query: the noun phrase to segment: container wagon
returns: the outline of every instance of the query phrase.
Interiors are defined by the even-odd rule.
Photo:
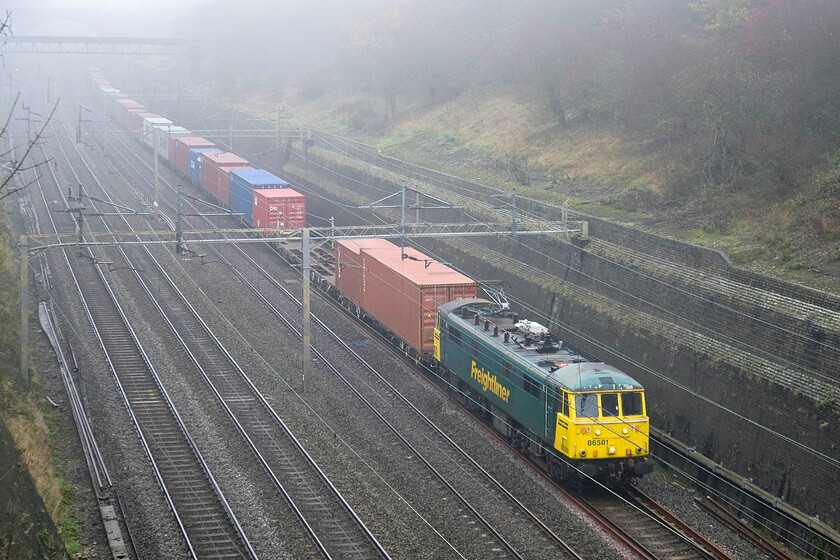
[[[195,136],[175,136],[170,137],[167,151],[167,157],[172,166],[186,176],[190,176],[190,150],[194,148],[215,148],[215,144],[204,138]]]
[[[356,308],[357,313],[370,316],[401,340],[400,346],[413,357],[432,356],[434,349],[434,333],[435,317],[439,306],[460,298],[473,298],[477,296],[477,285],[472,279],[410,247],[400,247],[383,239],[337,241],[335,245],[336,286]]]

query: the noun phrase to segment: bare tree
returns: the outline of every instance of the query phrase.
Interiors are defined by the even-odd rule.
[[[41,144],[41,140],[45,138],[44,133],[58,107],[59,100],[57,100],[48,117],[33,139],[19,144],[0,154],[0,158],[4,158],[10,154],[14,154],[16,150],[25,146],[25,150],[22,156],[17,160],[13,160],[10,165],[4,165],[10,172],[0,184],[0,200],[1,200],[26,188],[37,181],[37,177],[26,183],[15,188],[9,188],[9,185],[14,177],[20,172],[28,171],[48,164],[55,161],[51,158],[32,164],[27,163],[30,154],[33,149]],[[19,92],[0,133],[0,138],[5,138],[8,125],[10,121],[20,97]]]
[[[8,156],[25,147],[23,154],[19,159],[13,159],[10,164],[6,164],[2,167],[10,172],[0,183],[0,200],[23,190],[37,181],[37,177],[26,183],[15,188],[9,187],[14,177],[19,173],[34,169],[54,162],[53,157],[33,164],[28,163],[30,159],[30,154],[35,147],[41,145],[41,140],[45,138],[44,133],[58,107],[58,99],[48,117],[33,139],[26,139],[23,143],[10,147],[7,151],[0,153],[0,158],[4,159]],[[8,127],[20,99],[20,92],[18,92],[3,126],[0,130],[0,139],[7,138]],[[13,34],[11,28],[11,12],[7,10],[5,18],[0,24],[0,34],[5,42],[8,36]]]
[[[4,20],[0,24],[0,33],[3,37],[4,44],[8,35],[14,35],[11,31],[11,12],[7,10]]]

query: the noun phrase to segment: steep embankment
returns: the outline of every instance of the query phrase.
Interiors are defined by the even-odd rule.
[[[19,260],[15,257],[16,245],[6,217],[6,206],[2,205],[3,212],[0,216],[0,319],[0,489],[0,549],[10,558],[65,558],[65,544],[56,529],[56,521],[61,525],[69,550],[76,550],[72,541],[75,524],[68,518],[65,499],[70,500],[73,493],[61,489],[61,478],[57,472],[53,456],[53,446],[59,439],[51,435],[63,429],[58,423],[50,427],[40,405],[38,378],[29,382],[21,378],[19,325],[20,309]]]
[[[815,165],[797,170],[792,191],[734,190],[723,187],[705,187],[679,197],[665,192],[666,170],[672,163],[646,139],[630,138],[621,129],[583,123],[560,127],[550,121],[544,106],[511,93],[466,94],[437,105],[406,108],[398,120],[386,128],[366,125],[382,110],[380,100],[368,97],[325,96],[306,102],[286,92],[288,122],[326,130],[378,146],[386,154],[467,179],[557,205],[567,202],[572,209],[675,239],[724,251],[735,265],[819,289],[840,293],[840,217],[836,210],[840,204],[840,156],[821,158]],[[279,93],[262,91],[254,94],[240,107],[258,114],[264,113]]]

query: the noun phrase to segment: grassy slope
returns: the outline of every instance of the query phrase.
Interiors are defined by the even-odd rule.
[[[33,377],[33,382],[27,385],[21,381],[19,366],[19,314],[20,310],[19,261],[16,257],[16,242],[10,230],[5,210],[0,218],[0,286],[4,286],[0,293],[0,349],[0,412],[33,480],[46,509],[62,536],[68,552],[80,551],[75,541],[78,525],[71,519],[68,509],[74,502],[74,495],[63,475],[61,451],[71,440],[66,433],[67,428],[47,404],[38,396],[41,390],[37,380],[38,358],[33,356],[30,373]],[[39,504],[30,504],[32,508],[37,508]]]
[[[657,154],[648,152],[642,143],[626,140],[617,130],[576,125],[561,129],[551,124],[541,104],[523,102],[515,93],[505,92],[497,94],[467,95],[428,108],[402,107],[393,126],[381,127],[382,104],[377,99],[325,97],[307,103],[286,99],[294,115],[307,126],[316,126],[382,147],[385,153],[503,189],[516,188],[519,193],[558,204],[568,200],[572,207],[586,213],[608,218],[691,243],[717,248],[727,253],[737,265],[824,290],[840,293],[840,218],[837,205],[840,198],[840,154],[798,171],[793,193],[702,191],[682,201],[666,200],[661,194],[660,170],[669,163]],[[264,112],[276,95],[256,94],[244,108]],[[509,162],[522,163],[531,185],[516,184]],[[376,121],[363,133],[358,125],[366,119]]]

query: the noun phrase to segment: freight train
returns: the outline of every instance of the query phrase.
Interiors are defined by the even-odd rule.
[[[212,142],[193,133],[131,99],[117,89],[95,68],[89,68],[94,93],[108,116],[129,133],[139,139],[178,172],[186,180],[202,188],[222,204],[241,216],[245,224],[269,234],[269,230],[283,230],[305,227],[305,196],[292,189],[287,182],[265,170],[253,168],[249,161],[233,153],[222,151]]]
[[[649,425],[643,386],[621,370],[586,356],[556,338],[541,324],[521,318],[502,301],[479,298],[477,282],[411,247],[400,247],[382,238],[334,242],[333,277],[314,272],[316,284],[350,311],[380,331],[409,357],[433,371],[462,401],[557,480],[570,479],[579,482],[593,479],[609,486],[621,486],[654,470],[649,459]],[[169,162],[222,203],[242,213],[244,222],[257,228],[292,228],[305,226],[303,197],[292,190],[286,182],[263,170],[253,170],[247,160],[215,148],[211,142],[177,129],[166,119],[148,112],[138,103],[120,97],[104,78],[94,78],[94,87],[113,108],[114,119],[153,146],[156,139],[165,136]],[[292,198],[300,196],[300,204],[280,207],[278,193],[285,193]]]
[[[382,332],[415,361],[423,362],[480,416],[491,422],[494,428],[546,470],[554,479],[582,481],[592,479],[616,488],[653,471],[653,464],[648,461],[649,427],[643,386],[619,369],[584,356],[551,335],[546,327],[513,314],[501,299],[480,299],[476,282],[412,248],[401,247],[382,239],[335,241],[335,284],[326,286],[344,306]]]

